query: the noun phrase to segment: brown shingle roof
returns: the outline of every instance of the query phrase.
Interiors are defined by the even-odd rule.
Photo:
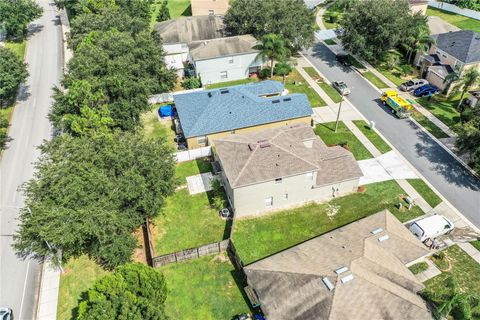
[[[362,173],[352,154],[343,148],[338,146],[328,147],[313,131],[307,124],[298,124],[293,126],[285,126],[273,129],[269,129],[249,134],[235,135],[215,140],[216,152],[221,162],[224,171],[232,188],[310,172],[317,171],[316,185],[320,186],[361,177]]]
[[[433,319],[424,302],[416,293],[424,287],[404,265],[425,255],[429,252],[389,211],[385,210],[318,237],[259,261],[245,267],[248,282],[255,290],[261,303],[262,309],[270,319],[327,319],[332,320],[355,319]],[[330,292],[322,281],[325,276],[336,287]],[[353,279],[343,284],[341,279],[348,275],[352,275]],[[334,271],[341,267],[347,267],[348,271],[338,274]],[[377,239],[388,234],[388,239],[381,242]],[[378,228],[382,229],[378,234],[371,233]]]
[[[237,36],[200,41],[193,42],[189,44],[190,54],[195,61],[200,60],[242,54],[259,52],[253,48],[257,43],[257,41],[252,35],[241,35]]]
[[[211,15],[207,16],[183,17],[177,19],[156,23],[153,29],[160,34],[164,44],[189,43],[194,41],[207,40],[221,38],[224,36],[224,27],[223,16],[219,15]]]

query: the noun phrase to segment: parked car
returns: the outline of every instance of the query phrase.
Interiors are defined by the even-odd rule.
[[[414,94],[415,96],[420,97],[421,97],[435,94],[441,91],[440,90],[438,87],[428,84],[426,85],[424,85],[416,89],[415,88]]]
[[[400,90],[405,91],[411,91],[423,86],[429,84],[427,80],[423,79],[412,79],[408,81],[403,83],[400,87]]]
[[[446,234],[450,233],[454,228],[454,224],[450,220],[445,217],[441,215],[434,215],[429,217],[417,220],[410,225],[409,229],[422,243],[430,239],[432,240],[437,237]]]
[[[334,81],[332,84],[333,87],[342,95],[346,95],[350,94],[350,90],[346,84],[345,82],[341,81]]]
[[[352,65],[350,61],[350,59],[348,55],[344,54],[337,54],[336,56],[336,60],[341,64],[346,67],[348,67]]]
[[[5,307],[0,307],[0,320],[13,320],[13,313],[12,309]]]

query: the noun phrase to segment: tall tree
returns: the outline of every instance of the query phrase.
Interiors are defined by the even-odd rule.
[[[461,97],[457,106],[457,110],[458,109],[462,106],[465,95],[467,91],[479,84],[480,84],[480,73],[477,69],[473,68],[471,68],[466,71],[462,73],[456,85],[456,86],[461,92]]]
[[[225,24],[228,31],[233,34],[252,34],[258,38],[271,33],[282,36],[287,47],[294,50],[298,50],[303,47],[308,47],[313,43],[314,37],[314,32],[317,28],[315,20],[315,15],[305,4],[303,0],[235,0],[232,4],[225,16]]]
[[[274,34],[267,34],[262,37],[260,44],[254,47],[256,49],[260,51],[259,55],[263,58],[270,60],[271,73],[270,77],[273,77],[274,69],[274,61],[283,59],[287,57],[288,53],[288,49],[286,49],[284,40],[281,36]]]
[[[168,5],[168,1],[166,0],[164,0],[161,5],[156,21],[161,22],[171,19],[169,10]]]
[[[79,304],[78,320],[95,320],[128,319],[157,320],[168,319],[164,311],[164,306],[167,294],[167,290],[165,280],[163,275],[160,271],[141,264],[129,264],[119,267],[112,273],[101,278],[89,289],[86,297]]]
[[[59,136],[41,146],[41,156],[35,167],[36,171],[35,177],[23,186],[26,197],[26,206],[21,212],[19,230],[15,237],[15,248],[23,254],[51,255],[61,250],[64,260],[86,253],[107,268],[113,268],[130,260],[137,243],[132,234],[145,220],[158,215],[164,203],[164,198],[174,190],[174,162],[170,148],[163,139],[152,140],[144,138],[143,135],[125,132],[115,132],[106,135],[97,133],[90,125],[76,137],[65,135]]]
[[[283,84],[285,84],[285,79],[288,74],[293,70],[293,67],[290,61],[286,59],[279,61],[275,66],[274,71],[276,75],[281,75],[282,77]]]
[[[15,38],[24,36],[26,33],[28,24],[41,16],[43,9],[33,0],[0,0],[0,24],[4,24],[7,37]]]
[[[0,108],[8,101],[15,98],[19,87],[21,83],[25,81],[28,75],[27,67],[25,63],[20,59],[17,56],[13,51],[7,48],[0,47]]]
[[[406,20],[407,25],[405,25],[403,34],[403,38],[400,44],[406,51],[407,55],[407,61],[410,63],[414,52],[425,52],[429,45],[435,43],[434,39],[430,35],[430,31],[427,22],[427,17],[418,12],[414,14],[413,13],[412,17]]]
[[[457,129],[458,135],[456,141],[456,146],[459,153],[468,157],[470,164],[475,171],[480,174],[480,108],[472,108],[472,114],[469,120],[461,124],[457,124]]]

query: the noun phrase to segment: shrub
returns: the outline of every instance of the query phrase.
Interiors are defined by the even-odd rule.
[[[270,77],[271,73],[271,68],[267,67],[268,68],[263,68],[260,72],[259,76],[261,79],[265,79]]]
[[[186,79],[182,82],[182,87],[185,89],[193,89],[200,88],[201,86],[201,82],[199,78],[195,77],[191,77]]]
[[[213,194],[212,205],[213,208],[219,210],[225,207],[225,193],[224,189],[219,180],[213,180],[212,183],[212,189]]]
[[[427,270],[429,266],[428,265],[426,262],[419,262],[409,267],[409,270],[414,274],[418,274]]]

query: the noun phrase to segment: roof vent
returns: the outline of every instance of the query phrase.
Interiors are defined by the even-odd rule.
[[[346,283],[354,279],[354,278],[353,274],[350,274],[346,276],[342,278],[341,277],[341,282],[344,283]]]
[[[210,92],[208,92],[208,97],[212,98],[210,97],[212,97],[212,93]]]
[[[229,90],[227,89],[220,89],[220,93],[223,94],[229,93]]]
[[[260,148],[265,148],[270,147],[270,143],[268,141],[266,142],[261,142],[260,144]]]
[[[325,278],[322,278],[322,281],[329,291],[331,291],[335,288],[334,286],[327,277],[323,277]]]
[[[280,100],[276,99],[278,100],[272,100],[272,104],[275,104],[280,103]]]
[[[293,100],[290,98],[284,98],[283,101],[286,102]]]
[[[348,267],[344,266],[342,267],[341,267],[335,270],[336,275],[337,274],[341,274],[349,270]]]
[[[383,242],[389,239],[389,236],[388,235],[384,235],[378,238],[379,243],[380,242]]]
[[[381,228],[377,228],[373,230],[372,229],[371,234],[375,235],[383,231],[383,229]]]
[[[248,147],[250,150],[251,151],[253,151],[255,149],[256,145],[257,144],[251,143],[250,144],[249,142]]]

